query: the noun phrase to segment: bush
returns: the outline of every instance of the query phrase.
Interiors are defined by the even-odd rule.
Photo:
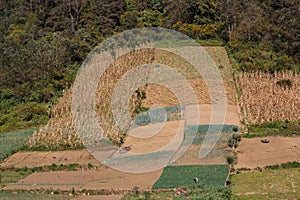
[[[232,130],[235,132],[238,132],[239,130],[240,129],[236,126],[234,126]]]
[[[234,157],[230,156],[229,155],[226,159],[228,164],[231,165],[234,163]]]
[[[241,139],[241,135],[239,134],[234,134],[229,138],[228,142],[228,146],[232,148],[237,148],[238,144],[239,141],[240,143]]]

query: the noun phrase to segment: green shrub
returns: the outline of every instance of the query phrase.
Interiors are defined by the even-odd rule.
[[[226,159],[228,164],[231,165],[234,163],[234,157],[230,156],[229,155]]]
[[[291,168],[300,168],[300,163],[298,162],[287,162],[289,163],[285,163],[281,165],[281,167],[286,169]]]
[[[280,167],[278,164],[277,165],[265,166],[265,169],[268,170],[278,170]]]
[[[298,162],[287,162],[289,163],[284,163],[280,165],[276,164],[278,165],[275,165],[265,166],[265,169],[268,170],[273,170],[284,169],[299,168],[300,168],[300,163]]]

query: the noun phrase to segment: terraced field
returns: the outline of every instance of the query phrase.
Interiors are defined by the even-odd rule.
[[[172,165],[160,170],[152,172],[140,174],[132,174],[114,170],[95,162],[95,160],[89,153],[82,150],[76,151],[44,152],[20,152],[5,160],[0,166],[4,168],[13,166],[24,167],[31,167],[49,165],[51,162],[57,165],[73,164],[77,163],[82,166],[81,170],[70,171],[60,170],[56,171],[36,172],[17,182],[6,183],[5,190],[33,190],[38,188],[43,189],[60,189],[68,191],[76,190],[81,191],[85,189],[96,190],[103,190],[107,191],[112,190],[124,192],[129,191],[138,186],[140,190],[151,190],[151,188],[164,188],[189,186],[196,186],[200,188],[196,191],[190,193],[196,196],[206,195],[208,191],[220,190],[215,188],[224,187],[228,174],[228,167],[226,159],[232,153],[231,149],[227,148],[227,141],[230,134],[232,134],[233,126],[240,126],[239,110],[237,103],[237,96],[235,95],[232,77],[229,73],[231,69],[224,47],[209,47],[209,52],[215,60],[216,64],[224,67],[221,69],[222,77],[228,77],[224,80],[228,101],[225,119],[225,130],[216,146],[206,158],[201,160],[198,157],[207,126],[210,122],[211,114],[211,104],[205,83],[200,77],[193,75],[193,71],[185,70],[179,62],[173,61],[171,62],[188,77],[191,84],[194,88],[198,99],[201,114],[200,121],[195,123],[196,129],[200,123],[199,134],[185,154]],[[64,96],[60,100],[52,113],[53,117],[45,127],[34,134],[34,136],[30,141],[31,146],[39,147],[45,144],[50,148],[57,146],[75,148],[80,144],[77,133],[74,130],[74,126],[71,113],[71,91],[65,91]],[[123,147],[131,146],[129,153],[135,152],[140,153],[151,152],[161,148],[170,142],[174,136],[174,130],[178,128],[179,122],[178,113],[171,112],[167,115],[168,119],[163,128],[159,129],[158,133],[150,137],[138,139],[134,138],[134,133],[130,134],[124,141]],[[149,85],[146,90],[147,98],[143,100],[141,106],[146,107],[150,107],[156,104],[162,105],[165,107],[179,105],[174,96],[166,88],[155,85]],[[136,127],[139,137],[142,129],[146,129],[153,125],[153,121],[140,124]],[[193,181],[194,176],[199,179],[199,184],[195,185]],[[100,115],[108,118],[111,116],[104,112]],[[90,165],[97,168],[86,169]],[[100,83],[99,86],[102,92],[103,90]],[[162,58],[157,55],[157,60]],[[208,186],[213,188],[202,188]],[[221,191],[220,197],[224,194]],[[101,97],[96,100],[101,101]],[[227,188],[225,192],[227,196]]]

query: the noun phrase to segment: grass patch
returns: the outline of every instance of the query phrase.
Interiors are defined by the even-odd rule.
[[[220,40],[209,39],[207,40],[197,40],[198,43],[203,46],[224,46],[224,41]]]
[[[168,191],[144,191],[142,192],[136,191],[132,193],[127,194],[121,199],[124,200],[132,200],[149,199],[161,200],[170,199],[175,199],[174,191],[170,191],[172,190]]]
[[[191,188],[187,188],[186,198],[183,194],[177,195],[175,191],[174,190],[158,191],[140,191],[142,192],[137,191],[125,195],[122,199],[123,200],[132,200],[149,199],[162,200],[169,199],[173,199],[177,200],[182,199],[201,200],[201,199],[205,200],[210,199],[216,199],[229,200],[231,195],[231,188],[229,187],[195,187]]]
[[[35,194],[25,193],[21,193],[13,192],[15,193],[10,192],[0,191],[0,200],[8,200],[6,199],[15,200],[21,200],[19,199],[26,200],[42,199],[45,200],[67,200],[72,198],[68,196],[51,195],[49,194]]]
[[[18,152],[24,145],[28,140],[31,135],[32,137],[33,132],[37,129],[32,128],[34,129],[23,130],[11,132],[3,133],[0,134],[0,162],[14,153]]]
[[[224,186],[228,173],[228,165],[191,165],[189,166],[168,166],[164,168],[162,174],[153,187],[154,189],[165,188],[191,187],[200,186],[205,187],[203,186],[209,187],[207,186],[215,187]],[[194,177],[197,177],[199,181],[196,183],[193,181]]]
[[[192,189],[191,192],[190,199],[197,200],[202,199],[200,200],[212,199],[216,199],[229,200],[231,196],[231,188],[229,187],[203,187],[205,188],[200,188]]]
[[[300,198],[300,170],[295,168],[296,169],[285,169],[271,170],[267,170],[260,172],[253,172],[237,174],[232,176],[231,179],[233,184],[232,189],[233,195],[233,199],[270,199],[272,198],[291,199],[292,196],[295,200]]]
[[[10,183],[15,183],[24,178],[30,174],[32,173],[29,171],[1,171],[0,174],[0,185],[3,186],[4,186]]]
[[[300,121],[294,122],[290,122],[286,120],[286,121],[281,122],[281,121],[272,122],[268,122],[259,124],[252,125],[248,125],[248,133],[243,135],[243,137],[248,138],[260,137],[271,136],[277,136],[275,135],[281,136],[285,136],[300,135]]]
[[[276,194],[257,194],[239,195],[232,195],[232,200],[258,200],[275,199],[299,199],[300,195],[300,194],[290,193],[278,193]]]

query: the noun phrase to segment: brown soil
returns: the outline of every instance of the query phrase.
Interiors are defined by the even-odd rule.
[[[19,152],[15,154],[14,154],[1,163],[0,166],[2,168],[11,168],[9,167],[21,168],[26,167],[31,168],[39,166],[43,166],[55,164],[57,165],[64,164],[69,164],[76,163],[84,165],[88,165],[88,163],[92,164],[94,166],[101,166],[100,162],[95,159],[87,150],[78,150],[74,151],[62,151],[50,152],[52,151],[46,152]]]
[[[206,165],[221,164],[225,164],[227,163],[224,148],[223,151],[217,151],[216,149],[216,152],[218,152],[218,155],[214,155],[213,151],[204,158],[200,159],[199,156],[199,152],[201,148],[201,146],[199,145],[191,145],[185,153],[185,154],[172,164],[173,165]]]
[[[280,164],[295,161],[300,162],[300,137],[267,137],[271,141],[268,143],[262,143],[261,140],[263,138],[255,138],[251,139],[243,138],[236,150],[237,154],[237,164],[234,168],[249,168],[253,169],[257,167],[264,167],[264,166]]]
[[[119,200],[124,196],[122,195],[96,195],[94,196],[80,196],[73,199],[71,200]]]
[[[159,150],[160,149],[165,146],[174,138],[178,131],[180,126],[180,121],[171,121],[169,122],[147,126],[142,126],[135,129],[134,132],[143,132],[148,131],[152,134],[154,130],[154,132],[158,131],[157,134],[153,135],[152,137],[146,138],[137,137],[129,136],[126,139],[123,145],[124,146],[130,146],[131,148],[130,152],[139,153],[147,153]],[[161,125],[163,126],[158,126]]]
[[[152,186],[160,176],[163,170],[160,170],[148,173],[138,174],[133,174],[121,172],[104,166],[103,166],[96,170],[70,171],[64,171],[42,172],[34,173],[15,184],[11,184],[7,185],[4,189],[24,189],[28,190],[32,189],[47,188],[66,190],[69,190],[73,188],[76,190],[80,190],[84,189],[89,190],[99,190],[103,189],[110,190],[131,190],[137,186],[141,189],[145,190],[147,189],[151,189]]]

